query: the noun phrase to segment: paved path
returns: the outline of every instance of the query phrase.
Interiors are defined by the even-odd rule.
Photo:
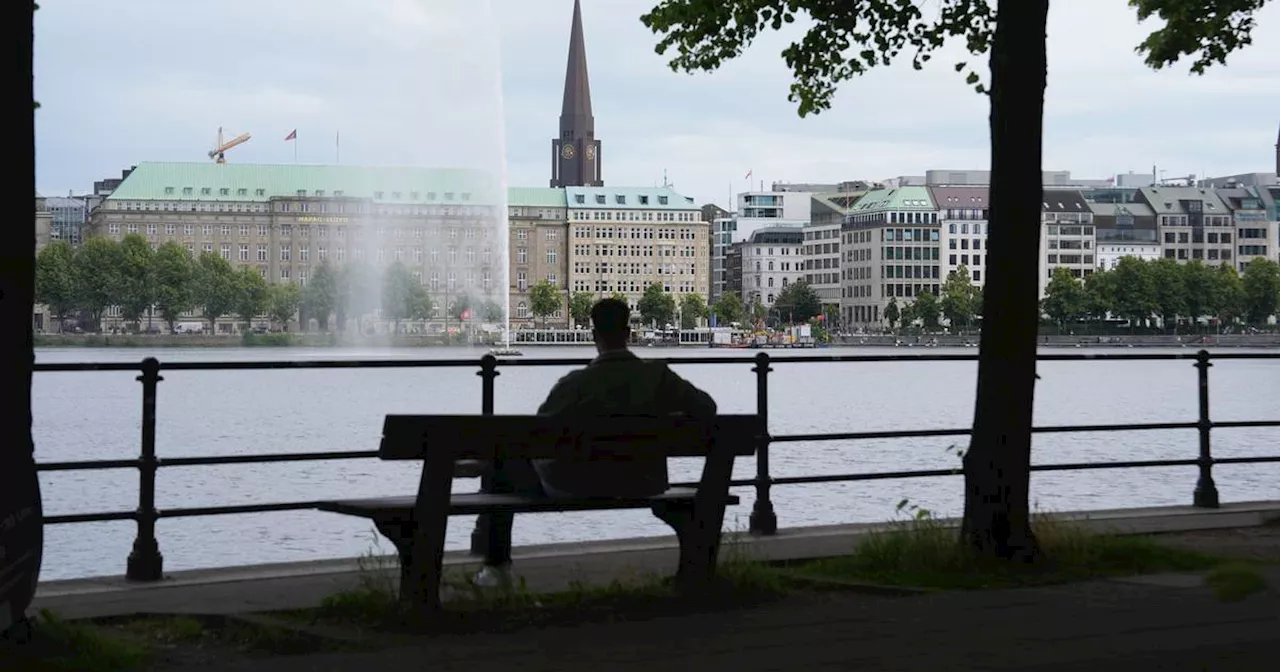
[[[1280,640],[1280,566],[1266,569],[1271,589],[1236,603],[1222,603],[1197,581],[1178,576],[1095,582],[1048,588],[940,594],[905,599],[846,594],[792,597],[778,604],[728,612],[657,618],[647,621],[522,630],[514,633],[423,638],[417,645],[371,653],[309,655],[187,669],[191,672],[226,670],[232,672],[365,672],[372,669],[489,672],[516,670],[554,672],[725,669],[736,672],[858,670],[928,671],[1005,670],[1119,672],[1162,670],[1232,672],[1258,672],[1275,669]]]

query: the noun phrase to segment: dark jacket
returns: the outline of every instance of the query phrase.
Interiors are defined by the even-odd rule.
[[[603,353],[585,368],[571,372],[559,380],[538,410],[541,415],[584,415],[590,417],[625,415],[659,416],[677,414],[710,418],[716,415],[716,403],[710,396],[676,374],[663,362],[643,360],[626,350]],[[536,460],[534,466],[548,494],[554,496],[595,497],[641,497],[659,494],[668,488],[666,458],[637,458],[629,460],[566,461]]]

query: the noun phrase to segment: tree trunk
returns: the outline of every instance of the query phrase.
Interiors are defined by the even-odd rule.
[[[984,301],[973,434],[964,462],[966,488],[962,538],[984,554],[1029,561],[1039,557],[1039,546],[1030,526],[1029,490],[1038,318],[1038,266],[1042,194],[1042,129],[1046,72],[1046,31],[1048,0],[1000,0],[991,58],[991,217],[988,242],[988,279]]]
[[[0,638],[10,633],[10,626],[22,618],[33,597],[42,561],[43,537],[41,495],[34,460],[31,427],[31,387],[34,361],[33,330],[35,255],[35,166],[32,61],[33,3],[4,3],[1,25],[8,36],[10,65],[20,78],[4,88],[10,159],[18,171],[9,184],[20,199],[15,211],[18,225],[5,228],[5,244],[0,249],[0,354],[9,367],[3,380],[5,407],[0,426],[0,476],[4,480],[0,492],[0,576]]]

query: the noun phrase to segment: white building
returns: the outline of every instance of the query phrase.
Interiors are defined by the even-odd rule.
[[[1096,239],[1093,211],[1081,192],[1065,190],[1044,190],[1041,219],[1044,227],[1041,238],[1039,286],[1039,296],[1044,299],[1047,282],[1057,267],[1067,267],[1076,278],[1083,280],[1096,269]]]
[[[1132,257],[1145,261],[1152,261],[1162,257],[1162,249],[1157,236],[1154,212],[1144,203],[1090,203],[1095,226],[1096,268],[1100,270],[1109,270],[1115,268],[1121,258]]]
[[[804,258],[803,254],[804,230],[793,227],[775,227],[757,230],[741,248],[742,262],[742,299],[744,306],[751,306],[757,300],[767,308],[772,308],[783,288],[804,278]]]
[[[730,244],[748,241],[755,232],[768,228],[792,228],[799,229],[809,224],[811,217],[811,193],[787,191],[740,192],[737,197],[735,216],[712,222],[713,239],[711,265],[712,272],[711,301],[717,300],[724,290],[727,282],[727,274],[724,260]],[[774,188],[785,187],[776,184]]]
[[[942,276],[946,278],[963,267],[968,270],[973,284],[979,287],[984,286],[986,271],[986,246],[989,212],[989,189],[984,186],[950,186],[929,188],[939,212],[940,234],[943,259]]]

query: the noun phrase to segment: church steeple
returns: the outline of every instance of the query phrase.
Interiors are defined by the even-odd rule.
[[[1276,165],[1275,167],[1277,175],[1280,175],[1280,130],[1278,130],[1277,141],[1275,148],[1275,157]]]
[[[589,186],[603,186],[600,155],[601,143],[594,137],[594,125],[580,0],[575,0],[566,71],[559,134],[553,141],[552,174],[550,185],[554,187]]]

